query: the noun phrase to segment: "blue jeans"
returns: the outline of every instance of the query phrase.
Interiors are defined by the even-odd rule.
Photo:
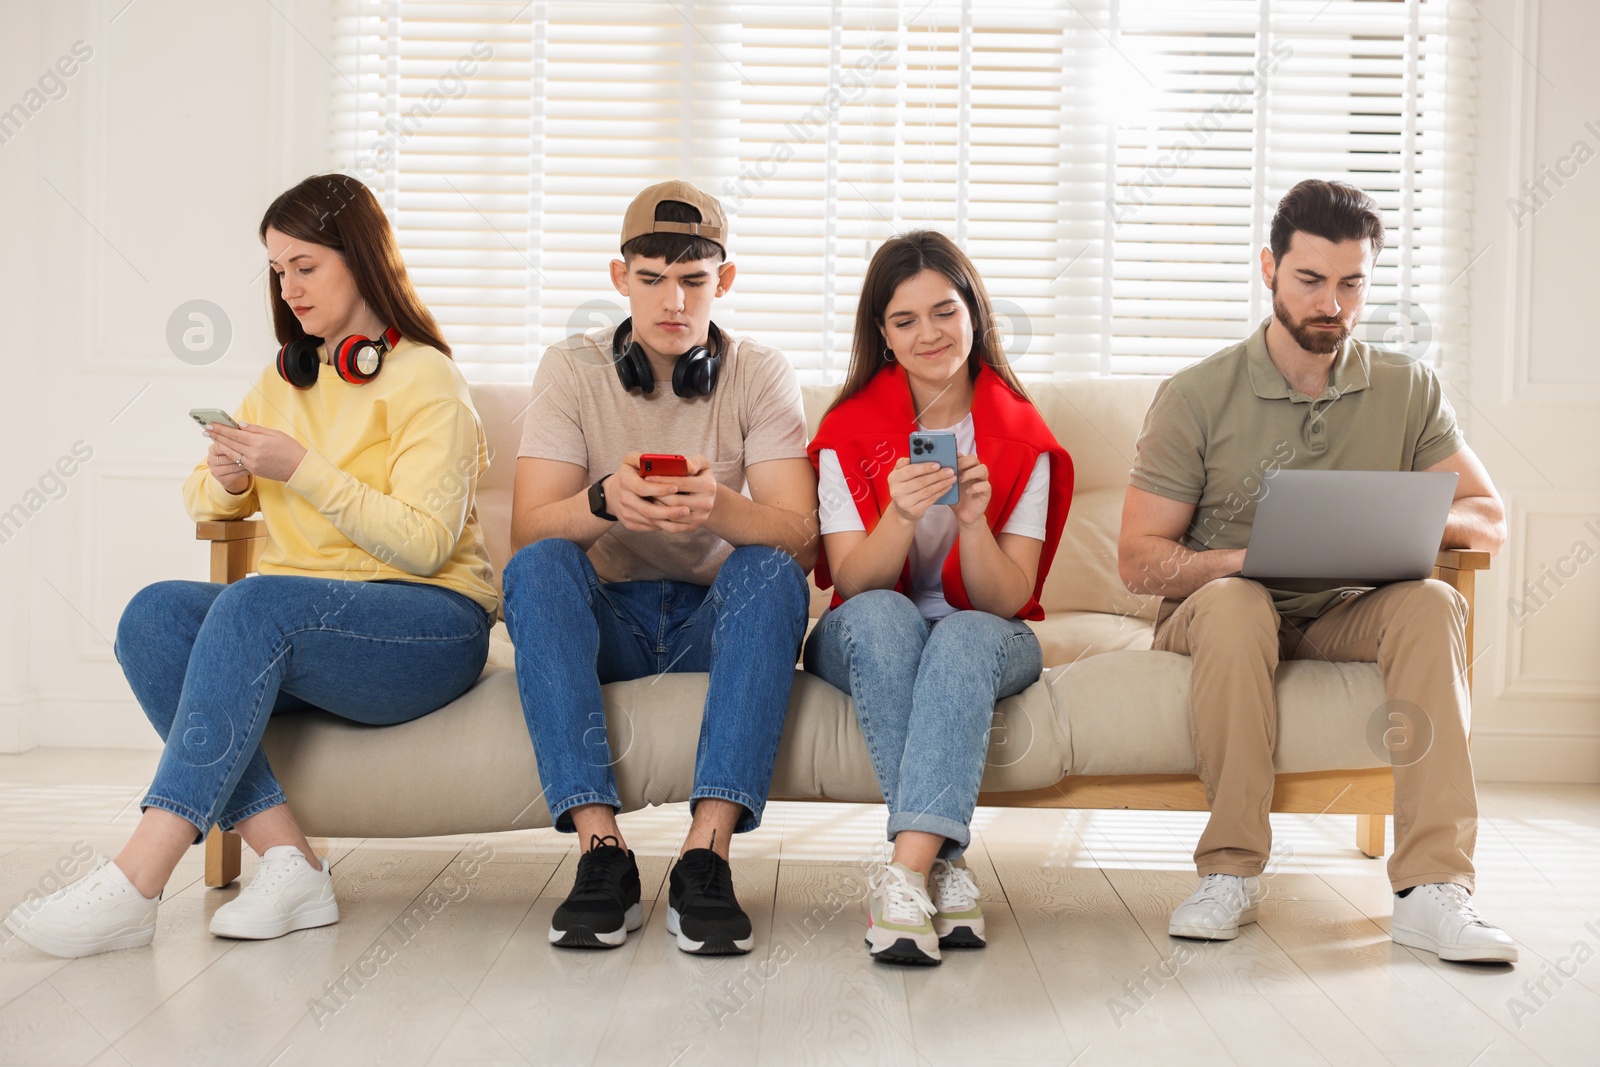
[[[939,855],[947,859],[959,856],[970,842],[970,824],[987,755],[994,704],[1000,699],[1020,692],[1038,680],[1042,671],[1042,652],[1036,636],[1024,622],[979,611],[959,611],[930,624],[908,598],[890,590],[870,590],[825,613],[805,645],[805,667],[839,689],[850,693],[889,813],[888,839],[907,829],[946,837]]]
[[[503,577],[505,619],[515,645],[519,691],[551,817],[557,830],[574,832],[569,809],[590,803],[622,808],[612,767],[615,760],[608,743],[600,686],[663,673],[710,672],[710,680],[699,735],[691,803],[707,797],[737,802],[746,809],[735,831],[743,833],[759,826],[786,715],[797,655],[806,625],[809,594],[804,572],[786,552],[761,546],[740,546],[724,561],[711,587],[669,580],[601,583],[584,550],[564,539],[545,539],[521,549],[506,566]]]
[[[119,622],[114,652],[142,708],[166,744],[153,781],[140,808],[158,807],[183,817],[199,829],[198,842],[214,823],[225,828],[287,801],[259,745],[272,714],[315,708],[364,724],[387,725],[417,719],[456,698],[476,681],[486,660],[491,617],[478,603],[452,590],[408,582],[256,575],[230,585],[168,580],[144,588],[130,601]]]

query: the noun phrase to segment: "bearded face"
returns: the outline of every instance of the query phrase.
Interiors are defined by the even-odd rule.
[[[1308,316],[1297,320],[1285,305],[1275,285],[1273,289],[1273,310],[1275,316],[1302,349],[1308,352],[1323,355],[1336,351],[1352,333],[1356,316],[1360,310],[1360,304],[1342,310],[1343,315],[1330,317],[1319,315]]]
[[[1280,258],[1274,261],[1268,248],[1262,251],[1263,280],[1273,294],[1273,313],[1279,324],[1304,351],[1316,355],[1329,355],[1349,339],[1360,319],[1375,255],[1369,241],[1362,240],[1332,241],[1297,230]]]

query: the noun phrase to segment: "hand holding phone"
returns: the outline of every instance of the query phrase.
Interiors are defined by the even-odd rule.
[[[715,505],[717,485],[709,464],[703,456],[686,457],[680,454],[640,453],[626,456],[605,486],[607,505],[623,527],[634,532],[653,530],[670,533],[690,533],[703,526]]]
[[[659,522],[656,528],[669,533],[692,533],[703,527],[714,509],[718,485],[705,456],[686,457],[679,454],[647,454],[640,455],[640,473],[646,480],[656,483],[670,481],[676,491],[669,496],[658,498],[659,502],[675,510],[676,514]]]
[[[957,476],[953,467],[940,462],[936,456],[937,444],[926,440],[913,444],[910,456],[898,459],[887,478],[891,499],[891,508],[912,524],[919,522],[936,501],[949,499],[956,491]],[[949,449],[954,449],[953,435],[948,435],[951,439]]]
[[[206,460],[210,473],[229,494],[238,495],[249,490],[253,483],[253,477],[237,454],[224,447],[223,443],[213,437],[207,452]]]
[[[938,463],[940,467],[953,473],[957,472],[959,463],[955,433],[947,431],[915,431],[910,436],[910,462],[916,464],[931,461]],[[932,503],[943,505],[955,505],[960,501],[959,485],[952,482],[948,491]]]
[[[992,498],[992,489],[987,466],[975,455],[961,455],[959,461],[957,473],[961,499],[952,509],[959,527],[965,529],[986,522],[985,516]]]

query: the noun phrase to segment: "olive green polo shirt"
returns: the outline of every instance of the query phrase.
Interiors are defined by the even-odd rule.
[[[1280,469],[1418,471],[1444,460],[1465,446],[1455,415],[1433,370],[1408,356],[1350,339],[1338,351],[1324,392],[1314,399],[1296,391],[1268,357],[1265,321],[1249,338],[1169,377],[1157,391],[1137,443],[1131,481],[1137,488],[1196,507],[1183,541],[1191,550],[1246,548],[1256,505],[1270,490],[1270,476]],[[1314,619],[1352,588],[1326,579],[1280,580],[1270,590],[1280,615]]]

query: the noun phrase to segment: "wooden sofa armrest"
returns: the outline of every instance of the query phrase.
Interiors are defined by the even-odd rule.
[[[196,539],[211,542],[210,581],[225,584],[236,582],[255,570],[265,543],[266,532],[263,519],[252,519],[200,521],[196,523]]]
[[[1490,569],[1491,557],[1487,551],[1473,550],[1441,550],[1436,557],[1436,569],[1443,568],[1473,571]]]
[[[212,520],[196,522],[196,539],[211,542],[210,565],[210,582],[226,584],[237,582],[256,569],[266,540],[264,520],[252,518],[236,520]],[[214,825],[208,833],[205,844],[205,884],[213,889],[225,887],[237,879],[241,868],[241,839],[237,833],[227,832]]]

